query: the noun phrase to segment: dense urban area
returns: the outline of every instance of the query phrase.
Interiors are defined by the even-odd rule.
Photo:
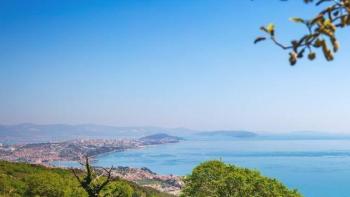
[[[49,167],[54,167],[53,162],[64,161],[80,161],[82,157],[87,155],[92,158],[98,155],[113,152],[124,151],[130,149],[135,149],[142,148],[149,145],[157,145],[169,143],[175,143],[180,142],[181,138],[164,134],[157,134],[135,139],[81,139],[50,143],[22,144],[16,144],[12,145],[8,144],[0,144],[0,160],[4,160],[14,162],[22,162],[43,165]],[[180,177],[173,175],[159,175],[146,168],[137,168],[123,167],[119,166],[112,169],[112,175],[115,177],[119,177],[129,181],[132,181],[140,185],[151,187],[158,190],[172,194],[178,194],[183,184]]]

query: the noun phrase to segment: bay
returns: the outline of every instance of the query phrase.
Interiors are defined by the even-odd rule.
[[[350,196],[350,140],[272,140],[232,139],[228,138],[214,139],[189,138],[179,143],[150,146],[140,149],[130,150],[123,152],[115,152],[98,156],[97,161],[95,165],[108,167],[113,166],[147,167],[153,171],[162,174],[167,174],[184,175],[189,174],[194,167],[204,161],[215,159],[221,160],[241,167],[245,167],[259,170],[263,175],[279,179],[289,187],[298,189],[303,195],[313,197],[346,197]]]
[[[241,167],[259,170],[263,175],[280,180],[289,187],[297,189],[306,197],[346,197],[350,196],[350,140],[346,139],[328,140],[324,139],[320,140],[283,140],[216,138],[187,138],[179,143],[149,146],[139,149],[134,149],[121,152],[115,152],[104,154],[97,156],[94,165],[106,167],[117,166],[142,167],[146,167],[160,174],[188,175],[196,165],[207,160],[220,160]],[[80,165],[75,162],[55,162],[56,166],[76,167]]]

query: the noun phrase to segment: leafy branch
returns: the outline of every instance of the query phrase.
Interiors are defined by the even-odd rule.
[[[289,51],[289,61],[291,65],[295,65],[299,59],[303,58],[305,53],[309,53],[307,56],[309,60],[313,60],[316,58],[316,54],[315,50],[320,48],[326,60],[331,62],[334,58],[334,54],[339,50],[339,43],[335,35],[338,28],[344,28],[350,26],[350,0],[304,0],[305,3],[311,3],[315,2],[315,5],[318,6],[328,4],[317,15],[317,16],[311,19],[305,19],[297,17],[289,19],[293,22],[301,24],[306,27],[306,33],[300,38],[293,40],[287,45],[280,42],[277,38],[275,32],[275,25],[272,23],[266,26],[259,28],[267,35],[265,36],[257,37],[254,42],[255,44],[265,40],[270,40],[281,49]]]

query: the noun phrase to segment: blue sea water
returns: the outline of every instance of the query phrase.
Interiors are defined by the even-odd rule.
[[[298,189],[305,197],[350,197],[350,140],[252,140],[248,139],[244,140],[232,139],[193,139],[188,139],[179,143],[151,146],[141,149],[105,154],[97,157],[97,166],[120,166],[147,167],[156,172],[162,174],[169,174],[184,175],[189,174],[194,167],[205,160],[216,159],[220,159],[224,161],[238,166],[251,168],[260,170],[262,174],[271,177],[277,178],[290,187]]]

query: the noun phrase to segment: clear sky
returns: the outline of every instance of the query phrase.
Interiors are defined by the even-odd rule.
[[[253,45],[252,41],[260,33],[258,29],[260,25],[275,22],[281,39],[286,41],[298,35],[302,28],[288,21],[289,16],[312,16],[315,12],[314,8],[296,0],[285,2],[270,0],[171,0],[54,0],[50,1],[26,0],[0,0],[0,123],[11,124],[26,122],[43,123],[92,123],[125,126],[141,126],[186,127],[196,129],[244,129],[258,131],[284,132],[298,130],[311,130],[341,132],[350,132],[350,43],[349,30],[342,31],[339,35],[342,47],[334,62],[328,63],[321,57],[315,62],[302,61],[295,67],[289,67],[287,53],[268,43]]]

